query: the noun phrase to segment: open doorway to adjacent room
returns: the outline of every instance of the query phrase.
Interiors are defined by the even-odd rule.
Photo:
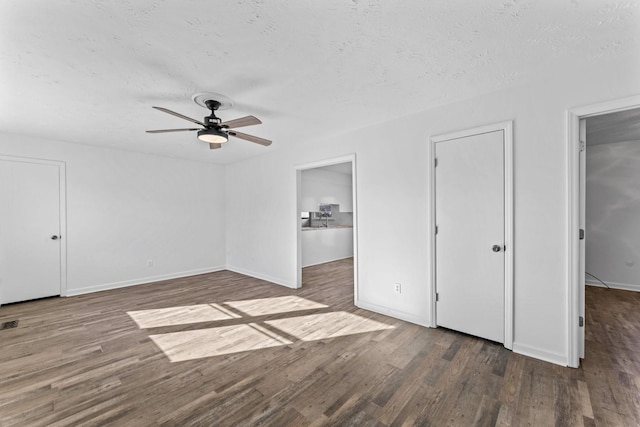
[[[304,286],[304,269],[326,269],[328,274],[337,274],[336,278],[346,276],[349,284],[353,278],[354,298],[357,291],[357,223],[355,165],[355,155],[352,155],[299,166],[296,168],[297,180],[297,258],[297,287]]]
[[[569,169],[573,180],[570,225],[570,236],[572,243],[571,273],[575,275],[572,281],[571,304],[569,308],[570,331],[573,335],[570,345],[569,366],[578,367],[580,357],[601,353],[600,345],[617,349],[614,353],[621,354],[638,344],[621,332],[640,328],[640,312],[637,308],[640,301],[640,99],[629,99],[570,111],[569,115],[571,152]],[[590,338],[596,329],[605,331],[610,340],[606,343],[596,342]]]
[[[585,237],[585,272],[587,285],[606,287],[628,290],[640,291],[640,107],[586,118],[585,175]]]

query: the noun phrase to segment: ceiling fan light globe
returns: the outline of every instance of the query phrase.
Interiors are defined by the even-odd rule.
[[[228,138],[227,134],[219,130],[215,129],[204,129],[198,132],[198,139],[205,142],[209,143],[220,144],[227,142]]]

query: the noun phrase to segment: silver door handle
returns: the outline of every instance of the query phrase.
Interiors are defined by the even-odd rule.
[[[495,252],[500,252],[502,250],[502,246],[500,245],[493,245],[492,249],[494,253]]]

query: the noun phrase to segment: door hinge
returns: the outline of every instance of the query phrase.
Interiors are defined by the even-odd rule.
[[[435,233],[437,236],[438,233],[438,229],[439,231],[437,224],[435,227]]]
[[[584,325],[584,318],[581,316],[579,316],[579,327],[583,327]]]
[[[584,229],[580,229],[579,232],[579,240],[584,240],[585,238],[585,231]]]
[[[436,292],[435,297],[437,303],[439,300],[439,293]]]
[[[586,147],[586,121],[585,119],[581,119],[579,123],[579,143],[580,143],[579,147],[580,151],[581,152],[585,151]]]
[[[438,158],[435,158],[434,161],[434,166],[437,167],[438,165]]]

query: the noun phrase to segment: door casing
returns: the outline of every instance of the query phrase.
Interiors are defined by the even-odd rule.
[[[583,354],[584,348],[584,334],[580,332],[579,318],[584,315],[584,276],[580,271],[580,261],[581,255],[579,233],[582,213],[580,203],[580,119],[591,117],[603,114],[632,109],[640,107],[640,95],[581,107],[572,108],[567,111],[567,142],[566,146],[567,172],[566,186],[568,195],[566,211],[567,239],[566,251],[567,275],[567,321],[566,325],[567,335],[567,366],[577,368],[580,364],[580,358]]]
[[[67,296],[67,252],[66,205],[66,163],[61,161],[14,156],[0,155],[0,160],[25,163],[49,165],[57,166],[59,171],[58,177],[59,181],[59,204],[60,226],[60,233],[61,237],[60,242],[60,296]]]
[[[500,123],[492,124],[430,137],[430,146],[428,152],[428,165],[427,169],[430,182],[427,199],[429,206],[428,212],[429,234],[428,238],[430,254],[429,258],[431,310],[430,324],[433,328],[437,327],[436,316],[436,273],[435,269],[436,263],[436,231],[435,214],[436,210],[435,185],[436,174],[435,159],[435,144],[439,142],[502,130],[504,135],[504,204],[505,220],[504,224],[505,266],[504,278],[505,288],[504,296],[505,300],[504,304],[505,310],[504,317],[505,321],[504,330],[504,347],[512,350],[513,342],[513,274],[514,250],[513,227],[513,121],[506,121]]]
[[[352,170],[352,184],[353,230],[354,267],[354,303],[356,306],[359,300],[358,261],[358,221],[357,190],[356,153],[303,164],[295,166],[296,180],[296,210],[295,217],[297,254],[296,269],[296,279],[295,288],[302,288],[302,233],[299,222],[301,207],[301,191],[302,187],[301,180],[301,174],[303,170],[318,168],[337,164],[350,162]]]

